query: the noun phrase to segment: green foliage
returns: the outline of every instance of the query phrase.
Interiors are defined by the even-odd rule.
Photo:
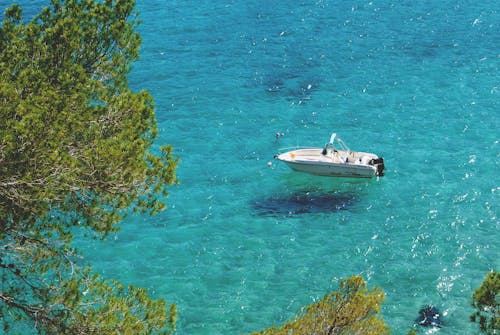
[[[472,306],[477,310],[471,316],[471,321],[478,323],[482,333],[489,334],[496,334],[500,333],[500,273],[491,270],[487,275],[480,287],[476,289],[473,295],[473,299]]]
[[[275,326],[255,333],[252,335],[309,335],[313,334],[318,335],[356,335],[354,334],[372,335],[389,334],[387,326],[378,316],[384,297],[383,292],[377,288],[368,291],[365,283],[362,278],[357,275],[346,280],[341,281],[338,291],[327,294],[319,301],[303,308],[296,318],[286,323],[280,327]]]
[[[0,315],[4,316],[4,329],[10,321],[32,322],[39,333],[62,334],[148,334],[159,330],[172,331],[175,323],[175,306],[168,312],[165,302],[152,300],[142,289],[120,287],[118,283],[105,281],[83,268],[77,253],[71,246],[75,230],[80,229],[93,236],[102,238],[117,230],[117,223],[130,212],[155,213],[165,208],[160,198],[168,195],[167,186],[176,183],[175,172],[177,162],[169,145],[153,151],[154,141],[158,133],[152,97],[147,91],[133,92],[129,89],[126,76],[137,57],[141,38],[135,30],[137,23],[134,0],[52,0],[51,5],[29,22],[22,21],[22,9],[16,4],[5,11],[5,18],[0,27],[0,173],[0,266],[3,288],[0,294]]]

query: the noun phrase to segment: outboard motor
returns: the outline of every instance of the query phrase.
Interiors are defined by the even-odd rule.
[[[369,164],[375,166],[376,168],[376,176],[384,176],[384,174],[383,172],[385,167],[383,158],[381,157],[378,158],[370,160]]]

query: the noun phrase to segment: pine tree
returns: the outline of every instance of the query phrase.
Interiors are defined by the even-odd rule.
[[[479,323],[480,331],[485,334],[500,334],[500,273],[491,270],[486,276],[480,287],[476,289],[473,295],[473,299],[472,306],[477,310],[471,316],[471,321]]]
[[[287,322],[280,327],[275,326],[252,334],[255,335],[357,335],[384,335],[389,334],[387,325],[380,319],[378,314],[385,296],[382,291],[377,288],[369,290],[366,288],[366,284],[362,278],[357,275],[346,280],[341,281],[338,291],[327,294],[319,301],[303,308],[296,318]]]
[[[83,231],[88,237],[103,238],[118,229],[117,224],[125,216],[135,212],[155,214],[164,208],[162,198],[167,196],[167,186],[176,182],[175,173],[177,161],[170,146],[156,147],[154,141],[158,134],[152,97],[147,91],[131,92],[126,79],[132,62],[138,58],[140,35],[135,31],[138,23],[134,0],[52,0],[50,5],[30,21],[23,21],[21,8],[16,4],[7,9],[0,30],[0,241],[0,268],[2,281],[0,291],[0,316],[3,320],[4,333],[17,324],[29,324],[42,334],[148,334],[160,331],[170,333],[175,325],[175,305],[168,306],[164,300],[152,300],[144,289],[123,286],[117,282],[99,277],[80,258],[72,243],[75,231]]]

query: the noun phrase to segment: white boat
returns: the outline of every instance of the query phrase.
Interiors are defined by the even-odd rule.
[[[274,156],[279,160],[285,162],[291,168],[296,171],[323,176],[361,178],[369,178],[373,176],[383,176],[384,164],[383,158],[379,157],[375,154],[371,153],[351,151],[344,142],[333,133],[329,141],[324,148],[307,148],[303,147],[281,153]],[[338,144],[338,149],[334,146]]]

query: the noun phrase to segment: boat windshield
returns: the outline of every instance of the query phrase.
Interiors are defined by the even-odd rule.
[[[337,137],[337,142],[342,150],[349,151],[350,151],[350,150],[346,144],[342,141],[343,140]]]
[[[336,133],[332,133],[329,143],[325,146],[325,150],[327,147],[333,150],[334,150],[335,145],[334,144],[335,140],[339,146],[341,150],[347,151],[351,151],[350,150],[344,142],[338,137],[337,137]]]

